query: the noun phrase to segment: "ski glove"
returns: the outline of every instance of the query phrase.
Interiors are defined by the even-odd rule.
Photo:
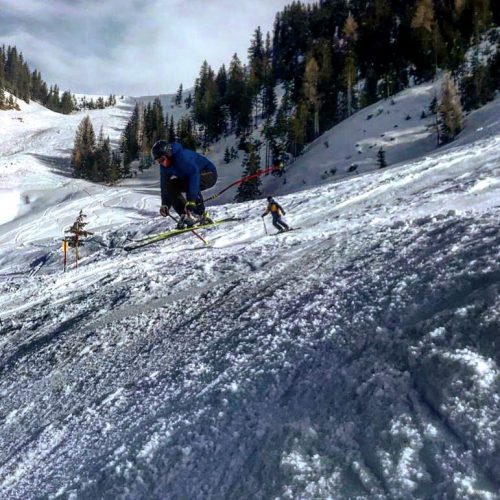
[[[167,217],[169,214],[169,209],[168,205],[161,205],[159,212],[163,217]]]
[[[192,201],[188,201],[185,205],[185,209],[186,213],[192,213],[196,211],[196,202]]]

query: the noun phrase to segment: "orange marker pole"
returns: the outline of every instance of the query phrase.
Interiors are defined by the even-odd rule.
[[[67,259],[68,241],[65,239],[63,239],[62,242],[62,248],[64,255],[64,272],[66,272],[67,263]]]

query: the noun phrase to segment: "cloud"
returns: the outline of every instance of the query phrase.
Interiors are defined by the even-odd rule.
[[[40,0],[0,0],[0,43],[16,45],[30,65],[37,68],[48,83],[57,83],[61,89],[69,89],[74,92],[139,95],[174,92],[181,82],[185,88],[192,86],[204,59],[216,70],[224,63],[228,64],[235,51],[244,60],[254,30],[260,25],[264,32],[272,30],[275,14],[288,4],[288,0],[242,0],[237,3],[232,0],[149,0],[52,0],[48,2]]]

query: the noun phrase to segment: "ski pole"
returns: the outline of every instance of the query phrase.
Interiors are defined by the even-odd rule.
[[[265,234],[268,235],[268,233],[264,218],[263,216],[262,219],[265,231]]]
[[[192,234],[194,235],[202,241],[206,245],[208,245],[208,242],[193,229],[191,229]],[[168,215],[177,223],[178,223],[178,219],[177,219],[169,213]]]
[[[279,170],[274,165],[264,170],[260,170],[256,173],[250,175],[237,180],[227,186],[219,192],[211,196],[204,201],[206,202],[211,201],[216,199],[225,192],[232,187],[237,185],[248,181],[263,175],[265,175],[271,172]]]

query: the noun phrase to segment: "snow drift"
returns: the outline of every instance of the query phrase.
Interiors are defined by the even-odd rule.
[[[204,232],[211,245],[206,249],[190,234],[128,254],[121,249],[127,238],[161,231],[166,222],[153,217],[153,195],[136,187],[101,192],[94,187],[92,199],[81,196],[79,202],[96,208],[98,235],[87,245],[81,266],[63,274],[53,228],[38,226],[23,240],[22,219],[2,226],[0,298],[0,496],[10,498],[497,498],[500,484],[498,334],[500,324],[499,205],[500,126],[497,100],[469,117],[469,123],[491,117],[487,131],[466,130],[460,143],[409,163],[280,197],[290,225],[301,229],[277,236],[265,234],[260,217],[265,205],[263,201],[215,207],[215,217],[231,215],[245,219]],[[74,197],[45,208],[56,214],[77,206]]]

